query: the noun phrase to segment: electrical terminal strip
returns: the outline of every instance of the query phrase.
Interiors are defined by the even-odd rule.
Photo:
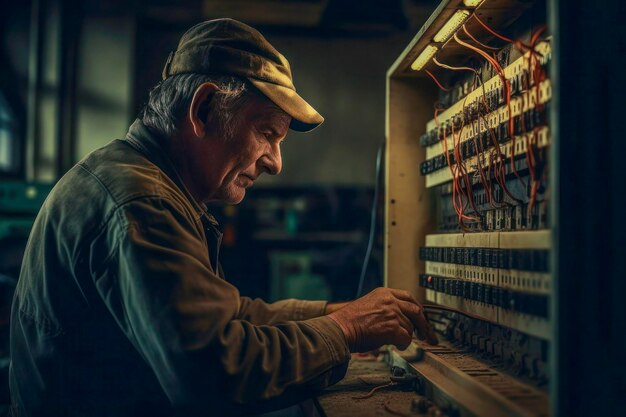
[[[492,323],[498,323],[498,315],[500,308],[496,306],[458,296],[451,295],[440,292],[435,292],[435,298],[432,302],[464,312],[471,314]]]
[[[462,247],[473,248],[477,247],[492,248],[499,248],[499,233],[485,233],[465,234],[457,233],[455,234],[432,234],[426,235],[425,242],[425,247]]]
[[[500,284],[504,287],[531,293],[551,294],[551,274],[543,272],[522,271],[511,269],[502,269],[500,272]],[[500,249],[519,250],[528,250],[526,249],[550,251],[551,247],[551,234],[550,230],[540,230],[540,231],[500,232],[499,243]],[[549,258],[544,261],[549,267]]]
[[[533,88],[516,97],[511,98],[509,111],[509,106],[504,105],[484,116],[464,125],[460,133],[456,142],[460,144],[477,137],[490,129],[498,131],[501,126],[506,125],[511,117],[513,118],[518,117],[536,108],[537,104],[545,104],[549,102],[552,96],[552,92],[551,81],[548,79],[541,82],[538,90]],[[441,141],[430,146],[426,147],[426,159],[430,159],[442,154],[444,146]],[[447,146],[449,151],[454,149],[455,141],[451,134],[447,134]]]
[[[463,111],[464,107],[476,105],[478,101],[483,99],[483,94],[487,95],[493,92],[502,92],[503,88],[502,80],[497,74],[482,85],[471,92],[465,97],[438,115],[437,120],[442,125]],[[519,85],[523,84],[521,79],[529,76],[528,71],[530,56],[530,50],[509,65],[503,68],[504,76],[512,84]],[[538,55],[537,60],[540,65],[545,65],[551,60],[551,50],[550,39],[537,43],[535,49]],[[427,133],[437,128],[437,122],[433,119],[427,123],[426,129]],[[531,85],[533,80],[529,80]],[[503,92],[499,95],[503,97]]]
[[[420,275],[420,285],[426,289],[426,300],[472,314],[488,321],[507,326],[522,332],[547,340],[551,338],[551,330],[548,317],[551,276],[546,270],[545,260],[543,255],[541,265],[537,268],[536,262],[527,263],[524,269],[537,269],[542,271],[524,270],[509,268],[513,263],[523,265],[522,259],[515,261],[513,257],[525,253],[531,254],[535,251],[548,251],[551,246],[550,232],[546,230],[538,231],[478,233],[472,234],[448,234],[426,235],[426,248],[446,248],[458,252],[453,263],[425,261],[425,274]],[[498,268],[482,267],[458,262],[460,257],[470,258],[473,264],[479,263],[474,254],[487,250],[511,251],[511,259],[507,261],[498,260]]]
[[[499,273],[498,269],[492,268],[469,265],[461,265],[437,262],[426,261],[425,272],[428,275],[450,278],[471,282],[490,285],[499,285],[498,279]]]
[[[503,156],[508,160],[511,153],[512,147],[515,146],[513,151],[514,157],[525,155],[528,149],[528,140],[534,137],[535,133],[528,133],[524,135],[517,136],[515,141],[511,141],[500,145],[500,149]],[[428,188],[448,182],[452,180],[452,172],[446,164],[444,167],[426,175],[426,187]],[[469,174],[477,171],[478,167],[479,157],[482,166],[487,167],[491,151],[489,150],[478,155],[471,157],[464,161],[466,172]],[[537,130],[536,135],[536,147],[540,149],[548,147],[550,143],[549,127],[542,127]],[[456,164],[452,164],[452,168],[460,178],[461,174],[456,168]]]
[[[463,295],[453,295],[443,291],[426,288],[426,301],[434,303],[477,316],[484,320],[511,328],[524,333],[546,340],[551,340],[551,327],[549,319],[549,297],[509,291],[500,291],[498,298],[488,302],[476,300]],[[529,311],[519,311],[519,309],[529,309]],[[522,306],[513,306],[514,302]],[[510,304],[505,307],[500,306],[503,304]]]

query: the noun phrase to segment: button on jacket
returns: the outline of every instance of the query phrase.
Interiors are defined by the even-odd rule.
[[[164,150],[163,139],[152,134],[140,121],[133,123],[125,140],[117,140],[85,157],[60,180],[46,200],[34,224],[25,253],[11,315],[11,351],[10,384],[14,414],[22,416],[63,416],[216,415],[243,414],[287,406],[306,397],[311,391],[335,383],[344,375],[350,357],[342,331],[330,318],[322,316],[325,302],[288,300],[270,304],[240,296],[236,288],[223,279],[218,261],[221,234],[213,217],[189,194]]]

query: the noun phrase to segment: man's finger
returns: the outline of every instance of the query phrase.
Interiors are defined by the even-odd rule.
[[[398,316],[400,327],[405,330],[409,333],[413,332],[415,328],[415,325],[412,319],[401,311],[399,315]]]
[[[393,295],[400,300],[411,302],[415,304],[420,305],[419,304],[411,294],[404,290],[402,290],[390,288],[391,289],[389,289],[392,294]]]
[[[401,337],[401,341],[400,339],[396,342],[396,346],[401,350],[405,350],[411,343],[412,339],[412,332],[410,331],[405,332]]]
[[[400,301],[399,305],[401,309],[414,324],[418,331],[418,338],[422,340],[426,339],[429,344],[437,344],[438,342],[436,335],[423,313],[423,309],[419,305],[405,301]]]

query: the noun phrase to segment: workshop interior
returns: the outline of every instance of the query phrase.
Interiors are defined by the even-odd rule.
[[[166,58],[186,28],[204,20],[229,16],[257,28],[290,60],[297,89],[325,116],[325,123],[309,134],[290,133],[283,147],[283,173],[258,180],[241,204],[209,206],[224,232],[220,257],[225,276],[245,295],[272,301],[289,298],[348,302],[380,286],[406,290],[422,303],[441,343],[434,347],[417,340],[405,352],[387,345],[376,356],[354,355],[345,382],[313,394],[312,416],[572,417],[626,415],[626,240],[623,125],[626,78],[626,6],[619,1],[559,0],[168,0],[146,1],[28,0],[3,4],[0,21],[0,410],[7,412],[10,402],[8,379],[10,308],[31,226],[52,187],[78,160],[126,133],[158,81]],[[352,366],[361,376],[349,379]]]

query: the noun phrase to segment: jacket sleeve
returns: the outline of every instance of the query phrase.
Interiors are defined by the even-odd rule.
[[[179,204],[162,198],[142,198],[119,208],[105,234],[109,246],[108,253],[101,265],[92,265],[95,284],[106,305],[131,342],[151,367],[172,404],[179,409],[187,411],[212,409],[230,413],[251,411],[243,405],[254,405],[259,411],[265,403],[281,407],[302,399],[312,389],[322,388],[336,382],[344,376],[350,356],[343,334],[338,326],[327,316],[273,325],[256,325],[238,315],[241,309],[241,298],[236,288],[217,276],[211,268],[201,230]]]
[[[311,301],[295,299],[291,299],[283,300],[272,303],[267,303],[260,299],[251,299],[247,297],[241,297],[237,317],[239,319],[249,321],[254,324],[275,324],[288,321],[298,321],[323,316],[325,312],[327,301]]]

